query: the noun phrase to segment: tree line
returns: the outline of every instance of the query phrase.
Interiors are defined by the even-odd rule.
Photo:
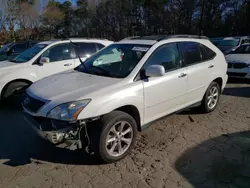
[[[79,0],[73,5],[69,0],[62,3],[54,0],[50,0],[46,6],[39,12],[34,5],[36,0],[4,0],[4,8],[0,13],[0,40],[5,42],[10,41],[28,39],[46,40],[54,38],[73,37],[86,37],[107,38],[113,40],[118,40],[128,36],[150,35],[169,34],[194,34],[205,35],[210,37],[229,36],[250,35],[250,0],[101,0],[97,1]]]

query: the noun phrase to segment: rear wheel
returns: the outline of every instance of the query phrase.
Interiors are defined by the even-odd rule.
[[[135,145],[136,139],[137,128],[135,120],[128,114],[120,111],[114,111],[104,116],[98,121],[99,127],[99,131],[95,130],[92,131],[92,140],[91,146],[92,144],[92,149],[98,157],[106,163],[110,163],[118,161],[122,159],[129,154]]]
[[[204,112],[207,113],[211,112],[215,110],[218,104],[220,96],[221,90],[219,84],[216,82],[212,82],[206,92],[202,101],[202,105],[201,106]]]

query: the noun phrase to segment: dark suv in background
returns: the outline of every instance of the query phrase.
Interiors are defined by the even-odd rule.
[[[38,43],[38,41],[23,41],[21,42],[15,42],[9,43],[4,46],[0,49],[0,61],[3,61],[13,59],[13,58],[21,53],[27,49],[31,48],[34,45]]]

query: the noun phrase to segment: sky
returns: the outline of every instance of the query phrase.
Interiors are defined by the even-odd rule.
[[[45,6],[48,2],[50,0],[38,0],[40,1],[40,5],[43,6]],[[71,2],[73,3],[71,4],[76,4],[76,1],[78,0],[67,0]],[[57,1],[62,3],[66,1],[66,0],[57,0]]]

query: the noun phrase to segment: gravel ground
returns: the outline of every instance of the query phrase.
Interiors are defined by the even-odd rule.
[[[250,84],[232,83],[227,85],[217,110],[210,114],[201,114],[195,109],[185,111],[181,113],[167,117],[156,123],[143,132],[139,134],[137,145],[132,154],[123,160],[115,164],[103,165],[95,158],[87,155],[81,152],[71,152],[55,148],[35,135],[29,127],[25,124],[20,111],[7,109],[0,106],[0,124],[1,128],[0,147],[0,188],[4,187],[13,188],[22,187],[26,188],[41,187],[104,188],[126,188],[134,187],[143,188],[152,187],[159,188],[163,187],[170,188],[180,187],[187,188],[192,187],[203,188],[224,188],[228,187],[233,188],[250,188],[250,182]]]

